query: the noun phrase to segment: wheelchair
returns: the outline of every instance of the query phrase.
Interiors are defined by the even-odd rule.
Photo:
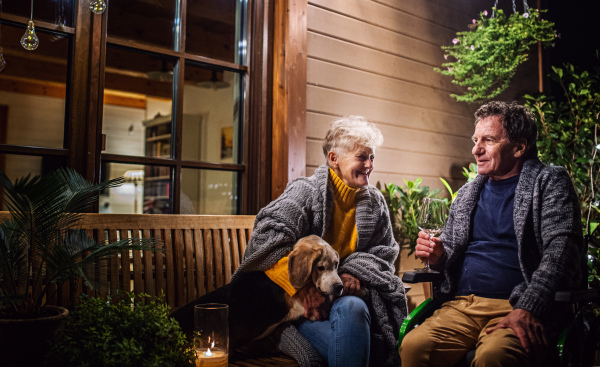
[[[600,289],[583,289],[572,291],[560,291],[555,294],[555,302],[561,302],[571,304],[574,316],[570,322],[560,333],[557,340],[555,360],[554,365],[568,367],[579,367],[600,366],[600,317],[594,313],[594,304],[600,305]],[[406,334],[419,325],[435,311],[441,305],[439,301],[429,298],[415,308],[404,321],[400,330],[398,344],[399,349]],[[417,271],[405,273],[402,278],[403,283],[420,283],[429,282],[433,284],[441,282],[443,275],[439,273],[427,273]],[[470,350],[455,367],[469,366],[475,355],[475,350]],[[586,276],[587,281],[587,263],[586,266]]]

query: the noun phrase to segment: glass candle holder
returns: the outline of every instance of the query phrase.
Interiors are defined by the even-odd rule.
[[[228,305],[224,304],[210,303],[208,304],[199,304],[194,307],[194,345],[196,353],[196,367],[224,367],[228,366],[229,335],[228,318]]]

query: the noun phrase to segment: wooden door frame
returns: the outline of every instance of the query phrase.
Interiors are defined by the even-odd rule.
[[[288,182],[298,177],[306,176],[306,94],[307,72],[307,22],[308,0],[280,0],[275,2],[274,8],[273,57],[273,93],[272,156],[271,199],[277,198],[284,190]]]

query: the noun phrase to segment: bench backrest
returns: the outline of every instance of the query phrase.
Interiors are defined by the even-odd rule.
[[[167,302],[172,308],[176,308],[229,282],[233,273],[239,265],[252,231],[255,216],[229,215],[157,215],[129,214],[85,214],[78,227],[87,230],[88,234],[100,242],[108,241],[112,242],[122,238],[153,238],[161,240],[161,247],[166,248],[164,253],[148,251],[125,252],[113,258],[99,270],[101,285],[96,291],[89,289],[80,283],[72,286],[67,284],[59,289],[48,299],[48,303],[67,306],[83,292],[93,295],[105,296],[114,293],[118,288],[137,293],[144,293],[155,296],[163,292]],[[0,222],[9,217],[8,212],[0,212]]]

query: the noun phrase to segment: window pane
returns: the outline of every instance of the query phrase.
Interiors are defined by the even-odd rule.
[[[106,136],[106,148],[105,152],[124,155],[162,157],[170,157],[171,135],[171,127],[170,118],[172,107],[172,82],[173,62],[163,58],[116,49],[108,48],[105,80],[103,122],[103,132]],[[157,127],[156,119],[163,121],[161,131],[161,141],[156,141]]]
[[[107,9],[108,15],[108,19],[107,32],[108,36],[112,36],[127,40],[163,47],[171,50],[174,49],[175,14],[176,4],[176,0],[127,0],[125,1],[111,1]]]
[[[65,26],[73,26],[73,0],[34,0],[33,17],[34,20],[40,20],[51,23],[58,24]],[[30,18],[31,12],[31,1],[25,0],[2,0],[0,3],[0,10],[4,13],[18,15],[23,17]]]
[[[59,38],[37,31],[37,35],[40,41],[39,46],[35,51],[26,51],[19,43],[25,29],[1,25],[2,43],[6,67],[0,74],[0,143],[31,146],[58,148],[63,148],[65,116],[65,104],[68,56],[70,43],[69,38]]]
[[[104,163],[102,171],[103,181],[120,177],[125,177],[125,184],[108,190],[101,196],[99,209],[100,213],[153,214],[168,214],[172,212],[171,197],[170,189],[171,185],[171,177],[170,168],[165,166],[148,166],[132,164],[110,163]]]
[[[185,82],[183,98],[183,108],[184,114],[182,124],[182,159],[186,160],[218,162],[223,163],[242,163],[241,153],[240,105],[240,74],[228,71],[217,71],[186,64],[185,73]]]
[[[186,40],[186,52],[221,60],[237,63],[241,63],[239,59],[240,51],[240,36],[241,2],[240,0],[188,0],[187,5]]]
[[[31,176],[47,174],[59,168],[66,166],[66,160],[64,157],[50,156],[32,156],[5,154],[0,154],[0,170],[3,170],[12,183],[17,179],[23,178],[30,174]],[[7,210],[2,199],[2,190],[0,190],[0,210]]]
[[[181,214],[219,214],[224,215],[239,214],[239,208],[241,200],[238,182],[238,173],[234,172],[190,169],[182,169],[180,209]]]

